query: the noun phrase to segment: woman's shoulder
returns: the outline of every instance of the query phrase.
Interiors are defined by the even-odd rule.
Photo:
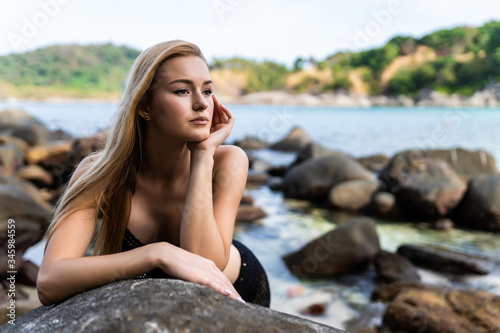
[[[92,166],[97,159],[101,157],[102,153],[103,152],[97,152],[89,155],[84,158],[78,165],[73,173],[69,183],[70,185],[77,179],[87,170]]]
[[[215,167],[230,167],[234,168],[235,166],[240,167],[247,168],[248,170],[248,165],[249,161],[247,156],[244,150],[239,147],[232,145],[220,145],[216,150],[214,156]]]

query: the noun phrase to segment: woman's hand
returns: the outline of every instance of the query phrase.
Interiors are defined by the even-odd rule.
[[[178,247],[174,247],[170,244],[166,243],[157,243],[164,246],[168,246],[168,249],[161,247],[159,252],[156,254],[159,268],[163,270],[167,275],[187,281],[203,285],[211,288],[222,294],[239,301],[245,303],[225,274],[217,267],[213,261],[209,260]]]
[[[198,142],[189,142],[186,147],[192,152],[195,150],[205,150],[209,151],[214,152],[217,147],[228,137],[231,131],[234,124],[234,117],[230,110],[220,103],[214,93],[213,95],[214,109],[213,113],[211,126],[210,130],[210,134],[205,140]]]

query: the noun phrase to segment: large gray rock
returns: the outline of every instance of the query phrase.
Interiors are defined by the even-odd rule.
[[[324,147],[319,144],[314,142],[310,142],[300,149],[297,154],[296,159],[291,166],[299,164],[307,160],[320,157],[334,153],[337,154],[348,155],[341,152],[332,150]]]
[[[455,215],[454,219],[460,224],[473,229],[479,229],[496,231],[500,231],[500,175],[493,175],[489,176],[480,176],[470,180],[468,189]]]
[[[50,207],[41,198],[36,188],[30,183],[12,177],[0,176],[0,275],[3,275],[6,271],[19,269],[22,264],[22,257],[25,251],[30,247],[40,241],[48,225],[50,217]],[[10,224],[15,225],[16,268],[12,269],[8,267],[8,235],[9,221],[16,221]]]
[[[284,177],[283,190],[285,197],[312,200],[325,198],[332,186],[348,180],[373,180],[372,174],[355,160],[344,154],[333,153],[328,155],[308,160],[289,169]]]
[[[336,185],[329,191],[329,202],[335,207],[349,211],[358,211],[368,207],[372,199],[372,196],[377,192],[380,187],[380,182],[377,180],[349,180]]]
[[[372,219],[365,217],[356,218],[341,224],[337,228],[310,242],[296,252],[290,253],[284,256],[283,259],[291,272],[297,275],[320,276],[326,276],[340,274],[348,272],[365,263],[369,263],[380,250],[380,245],[375,223]]]
[[[269,143],[262,140],[257,137],[252,136],[248,136],[240,140],[235,141],[234,144],[235,145],[245,150],[255,150],[267,148],[269,145]]]
[[[494,263],[483,258],[478,257],[454,251],[440,247],[427,245],[405,244],[398,248],[397,253],[407,258],[416,265],[422,267],[445,273],[460,274],[489,274],[494,268]]]
[[[21,139],[5,135],[0,135],[0,172],[7,175],[13,175],[18,168],[24,164],[24,155],[28,148],[27,144],[23,141]]]
[[[413,216],[420,218],[435,218],[446,215],[459,204],[466,190],[466,184],[449,166],[446,162],[442,160],[427,159],[421,165],[410,173],[396,188],[394,192],[399,205]]]
[[[31,146],[42,145],[48,142],[50,135],[50,130],[41,122],[22,110],[10,109],[0,112],[0,133],[16,137],[21,139]]]
[[[310,137],[308,135],[302,128],[298,127],[294,127],[284,138],[270,146],[270,149],[284,151],[298,151],[311,141]]]
[[[466,181],[479,175],[488,174],[498,174],[498,172],[495,161],[492,155],[482,150],[471,151],[459,148],[454,149],[440,150],[407,150],[394,155],[389,163],[380,174],[380,179],[385,183],[390,192],[394,189],[414,170],[419,168],[428,159],[440,159],[446,161],[462,179]]]
[[[334,328],[297,317],[281,313],[262,306],[250,304],[245,305],[228,298],[207,287],[179,280],[169,279],[140,279],[115,282],[77,295],[57,305],[40,307],[18,318],[15,326],[6,325],[1,328],[0,332],[36,332],[40,333],[65,332],[97,332],[101,333],[132,332],[240,332],[344,332]]]
[[[466,289],[455,289],[447,287],[433,286],[412,282],[399,282],[384,287],[374,293],[374,299],[379,299],[378,295],[385,295],[382,301],[390,302],[384,315],[382,329],[383,331],[415,333],[425,332],[430,333],[487,333],[500,331],[500,297],[484,290]]]
[[[404,280],[407,281],[419,281],[420,277],[417,271],[415,266],[406,258],[397,254],[385,251],[381,251],[374,257],[374,265],[379,276],[385,280],[391,282]]]
[[[375,154],[377,155],[373,155],[357,158],[355,159],[366,168],[371,171],[375,172],[379,172],[380,171],[389,163],[390,159],[389,157],[383,154]]]

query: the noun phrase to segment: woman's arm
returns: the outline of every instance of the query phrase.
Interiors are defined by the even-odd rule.
[[[180,233],[180,244],[182,248],[212,260],[222,270],[226,267],[229,257],[236,213],[246,182],[248,170],[248,159],[244,151],[234,146],[223,146],[217,147],[229,134],[235,119],[229,110],[223,106],[219,105],[215,97],[214,120],[217,119],[216,127],[208,139],[190,147],[191,153],[191,170],[187,194],[184,205]]]
[[[210,287],[237,300],[239,296],[225,275],[217,268],[213,262],[198,255],[189,252],[165,242],[149,244],[126,252],[101,256],[83,257],[91,241],[95,227],[94,208],[76,211],[61,221],[48,242],[45,254],[37,278],[37,289],[40,301],[45,305],[61,301],[80,292],[94,288],[116,280],[137,276],[150,271],[158,267],[170,276]],[[73,178],[77,178],[90,160],[86,159],[77,169]]]

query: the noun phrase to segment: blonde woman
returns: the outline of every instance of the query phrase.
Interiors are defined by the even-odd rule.
[[[105,149],[84,159],[76,169],[65,192],[59,201],[47,234],[47,244],[37,280],[37,288],[40,301],[45,305],[56,303],[76,294],[116,280],[137,277],[173,277],[207,286],[233,299],[269,306],[270,298],[267,276],[255,256],[242,244],[232,239],[236,212],[245,186],[248,169],[248,160],[244,152],[236,146],[221,145],[230,133],[234,123],[234,117],[229,109],[219,103],[213,92],[213,86],[206,61],[197,46],[183,41],[169,41],[154,46],[144,51],[136,60],[127,79],[123,98],[115,116]],[[98,216],[103,218],[96,242],[94,256],[83,256],[92,240]]]

